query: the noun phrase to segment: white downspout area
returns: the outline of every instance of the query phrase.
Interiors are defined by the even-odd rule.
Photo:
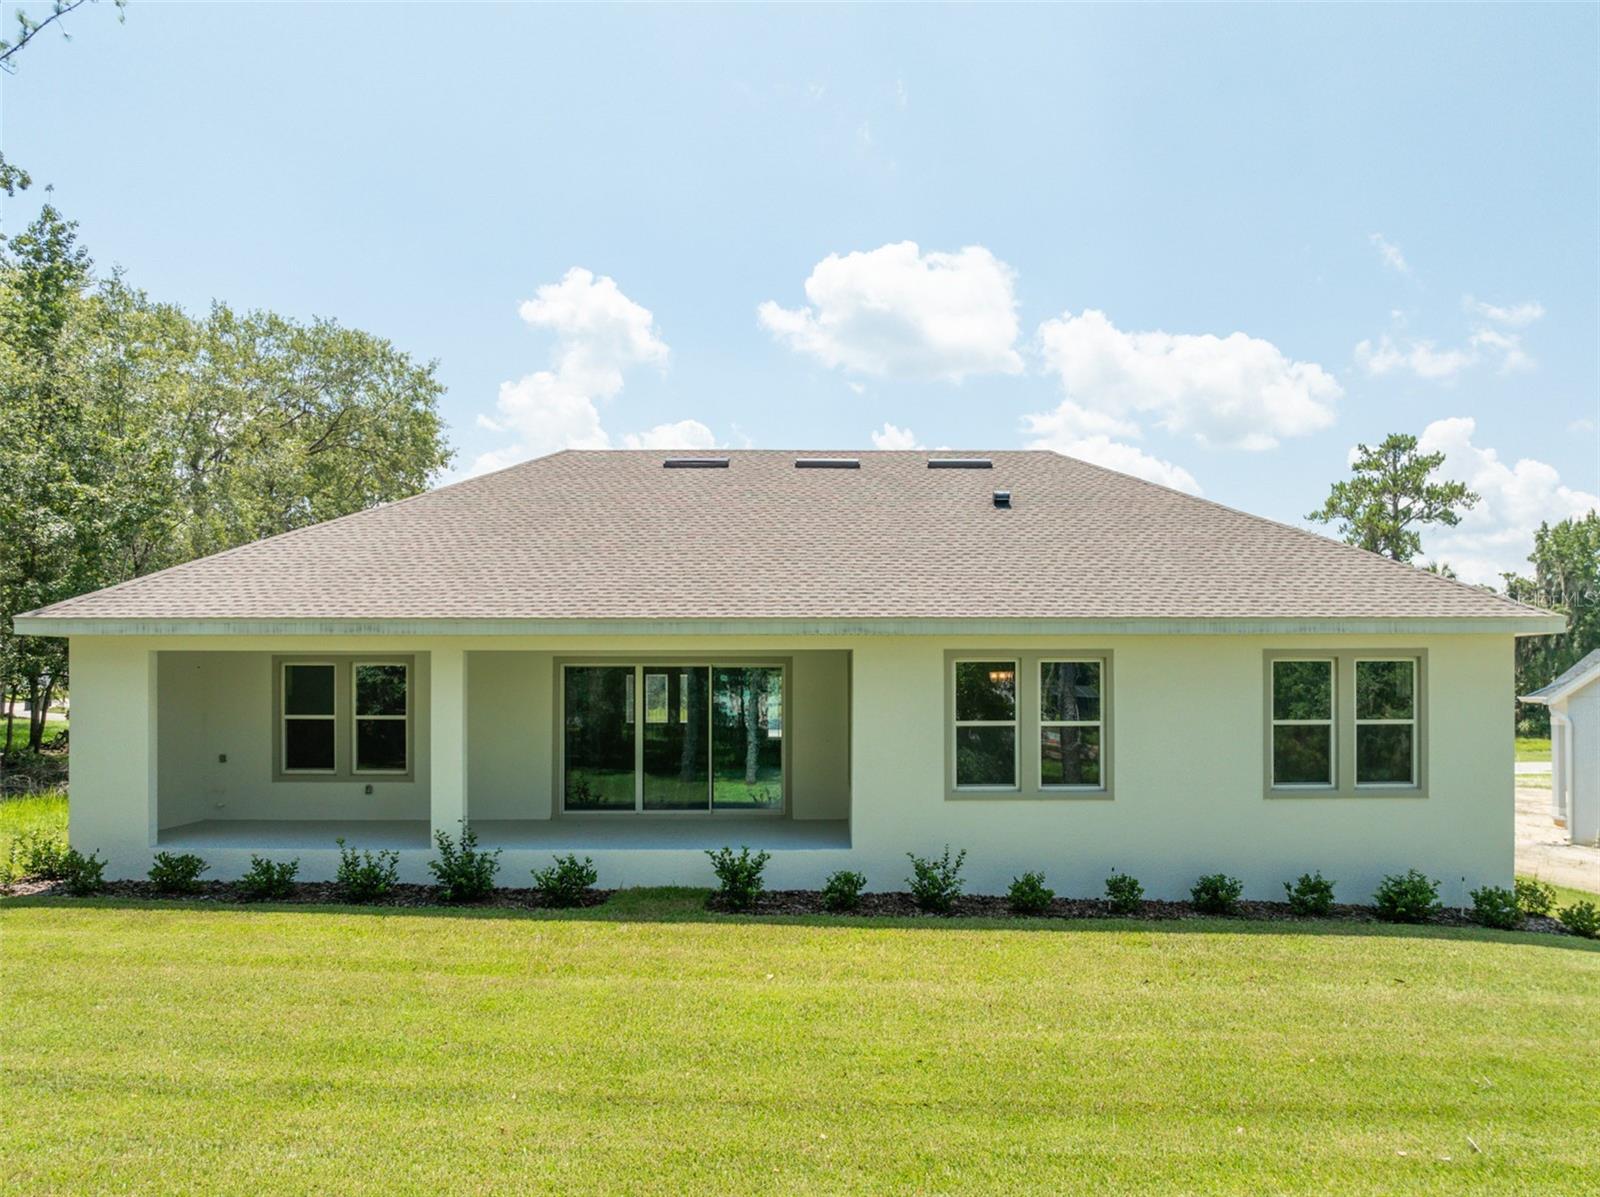
[[[1549,711],[1553,731],[1559,731],[1559,751],[1553,755],[1552,814],[1555,821],[1568,829],[1570,839],[1571,829],[1572,742],[1572,724],[1566,714],[1557,710],[1552,706]]]

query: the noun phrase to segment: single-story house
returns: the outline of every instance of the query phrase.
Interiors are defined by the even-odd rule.
[[[1600,650],[1592,651],[1546,686],[1521,698],[1522,702],[1548,705],[1551,723],[1552,772],[1552,815],[1555,822],[1565,827],[1572,843],[1590,845],[1600,843]]]
[[[603,886],[709,882],[706,848],[742,844],[770,852],[769,885],[811,888],[840,867],[864,872],[872,889],[903,888],[907,854],[966,848],[969,889],[995,893],[1024,870],[1041,869],[1059,893],[1097,895],[1113,868],[1138,876],[1152,896],[1182,897],[1199,874],[1224,871],[1243,878],[1248,897],[1282,897],[1282,881],[1319,868],[1348,900],[1365,900],[1383,874],[1416,866],[1447,882],[1445,894],[1513,877],[1513,639],[1562,629],[1562,618],[1296,529],[1050,452],[673,453],[568,451],[235,549],[36,611],[16,620],[19,632],[71,638],[71,841],[109,858],[108,876],[142,876],[156,850],[196,851],[227,879],[257,854],[300,860],[304,878],[332,876],[338,836],[357,848],[399,850],[403,878],[426,881],[432,834],[470,822],[484,845],[503,849],[501,884],[517,884],[559,852],[594,857]]]

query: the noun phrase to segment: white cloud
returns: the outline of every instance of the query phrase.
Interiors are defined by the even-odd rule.
[[[901,428],[885,421],[881,429],[871,434],[871,441],[874,448],[880,450],[913,450],[922,448],[913,431],[907,428]]]
[[[551,367],[499,385],[495,416],[478,415],[478,427],[512,435],[516,442],[482,453],[462,475],[470,476],[563,449],[606,449],[614,443],[602,424],[598,405],[615,397],[623,388],[627,371],[643,366],[665,368],[670,354],[650,311],[627,297],[612,279],[575,266],[558,282],[543,285],[519,307],[520,317],[532,327],[555,334]],[[684,420],[623,437],[624,446],[651,448],[705,448],[715,443],[710,430],[695,420]]]
[[[623,446],[629,449],[668,450],[688,450],[711,449],[717,447],[716,437],[707,426],[695,420],[689,419],[674,423],[658,425],[642,433],[624,435]]]
[[[1541,522],[1581,516],[1600,507],[1600,496],[1563,485],[1556,469],[1545,462],[1524,458],[1508,466],[1495,450],[1474,445],[1475,419],[1457,416],[1429,423],[1419,438],[1419,450],[1446,454],[1438,476],[1463,482],[1481,498],[1455,528],[1435,528],[1422,531],[1428,560],[1447,561],[1464,582],[1499,584],[1502,571],[1526,572],[1534,534]]]
[[[793,350],[813,356],[827,366],[859,374],[914,379],[940,379],[958,382],[971,375],[1020,373],[1024,365],[1014,346],[1019,333],[1013,271],[982,246],[969,246],[955,253],[923,252],[909,240],[870,251],[828,256],[816,265],[804,285],[808,305],[790,310],[770,300],[758,306],[759,323]]]
[[[1594,433],[1600,426],[1593,418],[1581,417],[1570,422],[1567,426],[1568,431],[1579,433]]]
[[[1273,343],[1238,332],[1225,336],[1119,331],[1102,312],[1090,309],[1075,317],[1070,312],[1040,325],[1038,343],[1047,368],[1059,376],[1068,400],[1052,414],[1028,417],[1048,436],[1052,417],[1086,434],[1137,435],[1136,417],[1148,417],[1165,430],[1209,446],[1261,450],[1277,447],[1281,438],[1306,435],[1331,426],[1343,388],[1321,365],[1289,359]]]
[[[1463,296],[1463,307],[1467,312],[1497,323],[1519,328],[1527,326],[1542,318],[1546,311],[1539,302],[1531,300],[1508,306],[1499,306],[1476,300],[1471,295]]]
[[[1532,368],[1534,361],[1522,347],[1520,333],[1507,330],[1525,328],[1544,316],[1544,306],[1532,300],[1509,306],[1499,306],[1475,300],[1471,295],[1462,296],[1463,310],[1483,321],[1472,330],[1465,346],[1458,348],[1436,348],[1433,340],[1411,339],[1398,343],[1386,333],[1377,342],[1362,340],[1354,349],[1356,361],[1369,375],[1382,376],[1405,371],[1427,381],[1451,381],[1467,369],[1486,363],[1494,364],[1502,374]],[[1397,327],[1405,323],[1399,313],[1390,313]]]
[[[1140,436],[1138,427],[1098,412],[1088,410],[1067,399],[1051,412],[1024,415],[1024,430],[1033,437],[1026,447],[1051,450],[1196,495],[1203,493],[1192,473],[1180,466],[1147,453],[1137,447],[1112,439],[1116,436]]]
[[[1403,275],[1410,275],[1412,271],[1399,246],[1389,241],[1382,234],[1374,232],[1369,235],[1369,241],[1377,250],[1383,265]]]
[[[1436,349],[1431,341],[1411,341],[1402,346],[1396,344],[1388,335],[1384,335],[1375,346],[1370,340],[1359,341],[1354,350],[1356,361],[1372,376],[1382,376],[1405,370],[1427,380],[1449,380],[1477,362],[1477,355],[1469,349]]]

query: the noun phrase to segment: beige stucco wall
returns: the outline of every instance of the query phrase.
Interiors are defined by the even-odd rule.
[[[1507,636],[1177,636],[1005,637],[834,637],[809,640],[758,638],[596,638],[168,637],[78,637],[73,639],[73,840],[111,856],[114,875],[140,875],[149,866],[158,782],[165,798],[169,766],[208,803],[245,794],[232,772],[217,780],[215,752],[266,752],[268,730],[254,732],[261,749],[214,747],[229,720],[243,733],[251,718],[228,709],[270,711],[270,699],[228,694],[225,663],[213,658],[211,689],[154,652],[350,652],[465,653],[465,667],[424,688],[433,704],[466,711],[465,787],[474,817],[534,817],[548,806],[553,767],[553,658],[582,653],[769,653],[795,657],[794,813],[826,816],[840,813],[840,781],[849,783],[850,849],[779,852],[767,871],[773,886],[815,886],[832,868],[859,868],[875,889],[902,888],[908,852],[966,847],[969,889],[992,893],[1024,869],[1041,869],[1062,894],[1097,894],[1113,866],[1140,876],[1153,896],[1181,896],[1200,872],[1229,871],[1244,879],[1249,897],[1279,898],[1283,881],[1314,868],[1338,882],[1341,899],[1365,899],[1382,874],[1418,866],[1441,880],[1447,901],[1464,901],[1466,889],[1485,883],[1509,884],[1512,870],[1512,640]],[[945,652],[1008,651],[1113,652],[1114,799],[945,798]],[[1264,712],[1263,654],[1270,649],[1424,650],[1429,767],[1427,796],[1392,798],[1267,797],[1263,790]],[[596,849],[602,885],[707,882],[710,874],[699,851]],[[200,741],[151,718],[153,697],[164,684],[176,695],[209,694]],[[802,731],[803,697],[825,695],[845,675],[852,685],[847,719]],[[307,877],[331,868],[332,853],[299,853]],[[434,821],[443,826],[460,799],[434,793]],[[407,876],[425,880],[426,853],[414,852],[402,861]],[[506,872],[540,863],[531,854],[507,853]],[[213,863],[222,877],[248,862],[243,853]],[[258,778],[249,793],[271,803],[279,800]],[[433,777],[450,776],[447,759],[434,761]]]
[[[1552,708],[1570,720],[1571,750],[1570,809],[1568,828],[1572,842],[1587,845],[1600,843],[1600,682],[1579,690]],[[1560,740],[1561,729],[1553,729],[1554,781],[1561,784],[1566,760]]]

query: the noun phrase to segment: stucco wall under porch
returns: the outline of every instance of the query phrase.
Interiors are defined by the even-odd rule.
[[[149,653],[153,684],[154,849],[198,852],[221,878],[247,867],[250,853],[300,858],[304,877],[332,875],[339,837],[355,848],[400,851],[407,879],[425,881],[434,830],[456,831],[464,815],[485,846],[505,849],[506,884],[525,882],[524,855],[530,868],[568,851],[608,858],[615,884],[671,880],[707,872],[703,849],[741,842],[781,853],[849,849],[849,651],[842,650],[765,651],[761,658],[780,663],[786,675],[781,805],[754,815],[722,810],[585,814],[562,811],[560,696],[562,653],[534,650],[475,650],[446,654],[414,646],[284,645],[276,651],[185,649]],[[400,775],[357,774],[348,768],[349,734],[341,738],[339,768],[329,775],[287,776],[282,772],[281,679],[285,662],[354,661],[362,657],[405,660],[411,670],[408,768]],[[667,654],[584,649],[585,661],[662,661]],[[94,824],[90,800],[74,804],[75,830]],[[630,857],[643,851],[680,857],[641,869]],[[670,659],[713,662],[739,658],[739,654],[704,652]],[[93,655],[89,655],[86,688],[93,702]],[[449,742],[459,735],[453,760]]]

